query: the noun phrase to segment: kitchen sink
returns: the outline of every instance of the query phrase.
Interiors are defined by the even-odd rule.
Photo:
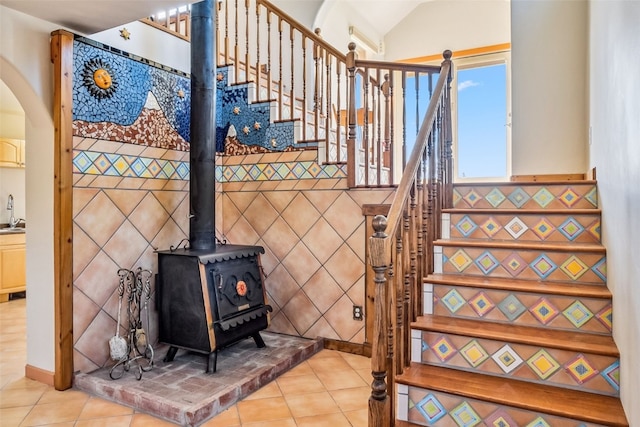
[[[23,227],[15,227],[13,228],[7,227],[3,228],[0,228],[0,234],[16,234],[25,233],[26,229]]]

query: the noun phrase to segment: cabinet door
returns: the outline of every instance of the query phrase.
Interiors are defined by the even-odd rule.
[[[26,286],[26,247],[19,247],[18,248],[6,249],[0,251],[0,284],[2,289],[23,288]]]
[[[0,166],[9,167],[24,167],[24,141],[15,139],[0,138]]]

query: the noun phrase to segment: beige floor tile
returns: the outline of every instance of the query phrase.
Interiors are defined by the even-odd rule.
[[[51,388],[44,392],[42,396],[38,402],[38,405],[42,404],[55,403],[63,403],[68,404],[71,402],[82,402],[82,404],[86,403],[89,399],[89,395],[83,392],[76,390],[71,389],[62,391],[59,391]]]
[[[341,413],[334,413],[336,414],[303,417],[295,419],[297,427],[351,427],[351,424],[345,416]]]
[[[211,419],[207,422],[203,423],[201,427],[241,427],[237,406],[234,405]]]
[[[120,416],[123,415],[130,415],[134,413],[133,409],[119,404],[95,397],[91,397],[86,403],[79,417],[80,420],[96,418]]]
[[[306,375],[284,378],[280,378],[276,380],[284,396],[320,392],[325,390],[325,389],[322,383],[314,373],[310,375]]]
[[[355,411],[344,412],[344,414],[348,419],[353,427],[368,427],[368,409],[365,407],[364,409],[360,409]]]
[[[285,419],[273,421],[269,421],[253,423],[243,423],[241,427],[297,427],[296,423],[293,418],[288,418],[290,419]]]
[[[343,412],[358,410],[367,407],[367,403],[371,393],[370,387],[359,387],[355,388],[343,389],[330,391],[331,395]]]
[[[251,400],[276,397],[282,396],[281,389],[276,381],[272,381],[258,390],[246,397],[244,400]]]
[[[311,367],[316,373],[323,372],[335,373],[338,371],[352,371],[352,369],[348,363],[341,357],[316,358],[309,359],[308,362]]]
[[[2,389],[0,392],[0,408],[8,408],[12,407],[33,405],[37,403],[44,393],[44,390],[16,389],[7,389],[9,390]]]
[[[340,354],[351,367],[355,370],[363,369],[371,371],[371,359],[364,356],[347,353],[342,353]]]
[[[156,427],[175,426],[176,424],[151,416],[152,415],[138,413],[133,415],[131,421],[130,427]]]
[[[72,401],[61,404],[62,402],[39,404],[33,407],[32,411],[27,416],[21,425],[25,427],[30,426],[40,426],[46,424],[51,424],[76,421],[84,405],[85,401],[76,399]]]
[[[310,365],[309,365],[307,361],[304,361],[287,372],[279,377],[280,378],[285,378],[295,376],[306,375],[313,374],[314,372]]]
[[[353,388],[364,387],[368,386],[368,385],[359,374],[352,370],[351,370],[334,373],[329,371],[316,372],[318,377],[327,390],[333,390]]]
[[[294,417],[296,418],[308,416],[313,416],[325,414],[330,414],[340,412],[340,408],[328,392],[324,391],[319,393],[313,393],[298,395],[284,396]]]
[[[19,406],[21,407],[3,408],[0,412],[0,427],[18,427],[32,408],[32,406]]]
[[[243,423],[263,421],[267,421],[290,418],[293,417],[286,402],[283,397],[275,397],[271,398],[247,401],[242,401],[237,404],[241,422]]]
[[[129,427],[132,421],[133,415],[121,415],[123,416],[108,417],[96,418],[79,420],[75,423],[74,427]]]

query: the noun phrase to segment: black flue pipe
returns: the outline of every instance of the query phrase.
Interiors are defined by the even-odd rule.
[[[215,32],[213,16],[213,0],[205,0],[191,5],[191,92],[190,143],[190,209],[189,234],[190,248],[196,250],[207,250],[216,248],[215,233],[215,159],[216,137],[215,114],[216,94],[215,81],[216,65],[214,60],[215,40]]]

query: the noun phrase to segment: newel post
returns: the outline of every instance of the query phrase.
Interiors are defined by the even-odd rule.
[[[374,282],[375,287],[374,300],[375,305],[372,344],[371,366],[373,380],[371,385],[372,391],[369,400],[368,427],[390,427],[390,403],[387,391],[386,375],[387,371],[386,361],[388,348],[386,328],[388,315],[386,311],[386,275],[390,262],[390,250],[387,236],[385,232],[387,225],[387,217],[378,214],[373,220],[374,234],[369,238],[370,258],[371,266],[375,273]]]
[[[349,51],[346,55],[346,66],[348,73],[348,89],[347,112],[348,124],[347,147],[347,183],[350,188],[355,187],[356,183],[357,165],[356,132],[356,109],[355,90],[356,50],[356,44],[352,42],[348,46]]]

